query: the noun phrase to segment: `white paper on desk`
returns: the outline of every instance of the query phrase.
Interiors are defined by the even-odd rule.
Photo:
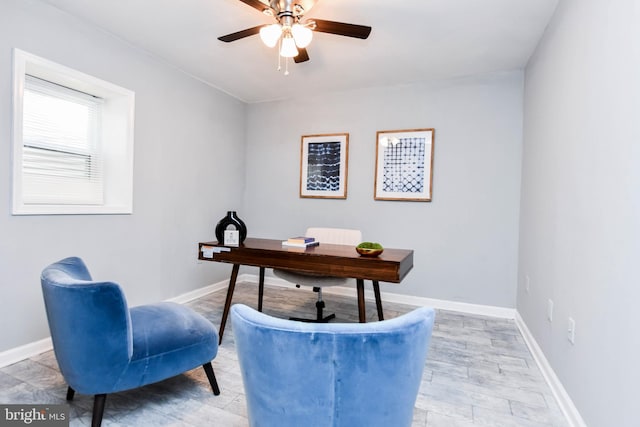
[[[203,258],[213,258],[214,250],[216,248],[209,246],[202,246],[202,248],[201,249]]]

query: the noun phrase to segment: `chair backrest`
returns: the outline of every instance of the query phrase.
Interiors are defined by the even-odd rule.
[[[46,267],[41,274],[41,284],[49,326],[55,354],[63,376],[70,386],[80,392],[83,388],[83,384],[90,384],[102,381],[105,375],[111,375],[126,366],[133,351],[133,346],[130,315],[126,300],[119,285],[112,282],[93,282],[87,267],[80,258],[73,257],[61,260]]]
[[[434,321],[434,309],[421,308],[399,317],[386,321],[361,324],[295,322],[271,317],[243,305],[235,304],[231,311],[236,346],[244,384],[250,425],[292,427],[307,425],[340,427],[365,426],[411,426],[414,407],[421,380]]]
[[[355,246],[362,242],[362,234],[360,230],[349,229],[329,228],[311,227],[306,230],[305,236],[314,238],[321,243],[351,245]]]

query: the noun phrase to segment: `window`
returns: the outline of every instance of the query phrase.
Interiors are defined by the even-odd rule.
[[[99,127],[101,111],[101,99],[26,74],[23,96],[23,104],[22,199],[25,204],[49,204],[54,203],[100,205],[104,203],[100,148],[101,142]]]
[[[14,79],[13,214],[115,214],[132,212],[133,133],[133,110],[134,94],[128,90],[16,49],[14,53]]]

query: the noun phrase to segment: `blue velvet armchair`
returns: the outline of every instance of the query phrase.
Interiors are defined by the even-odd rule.
[[[190,309],[175,303],[159,303],[129,308],[122,290],[118,284],[106,281],[93,281],[87,267],[80,258],[73,257],[64,259],[48,266],[42,272],[41,283],[54,352],[62,374],[68,385],[67,401],[73,399],[75,392],[94,396],[92,426],[100,426],[107,394],[135,388],[163,380],[187,371],[202,365],[215,395],[220,393],[211,363],[218,351],[218,337],[214,327],[207,319]]]
[[[391,320],[364,324],[306,323],[274,318],[239,304],[231,308],[232,323],[246,396],[250,426],[273,427],[325,426],[338,427],[366,426],[370,427],[411,426],[414,406],[421,381],[434,321],[434,309],[420,308]]]

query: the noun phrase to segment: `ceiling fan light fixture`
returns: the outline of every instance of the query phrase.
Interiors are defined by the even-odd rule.
[[[258,34],[266,46],[272,48],[278,45],[276,52],[278,61],[278,70],[280,70],[282,61],[285,61],[285,75],[289,74],[288,69],[289,58],[294,58],[292,62],[301,63],[309,61],[309,56],[306,49],[311,43],[314,31],[342,36],[363,39],[368,39],[372,27],[341,22],[317,19],[308,19],[305,15],[318,0],[238,0],[243,3],[274,19],[277,22],[270,25],[260,25],[218,37],[220,41],[227,43]]]
[[[261,39],[266,46],[271,48],[276,45],[282,33],[282,28],[280,24],[273,24],[264,26],[260,30],[260,35]]]
[[[291,29],[291,33],[294,39],[295,43],[298,48],[305,48],[311,43],[313,36],[313,32],[307,27],[299,23],[295,23]]]
[[[296,47],[296,44],[293,37],[289,34],[285,34],[282,38],[282,43],[280,51],[280,56],[287,58],[291,58],[297,56],[299,52]]]

